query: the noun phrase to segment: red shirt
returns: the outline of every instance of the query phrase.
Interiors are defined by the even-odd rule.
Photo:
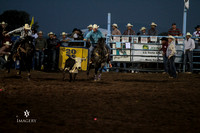
[[[162,45],[161,51],[162,50],[165,55],[168,47],[168,42],[167,42],[163,44]]]

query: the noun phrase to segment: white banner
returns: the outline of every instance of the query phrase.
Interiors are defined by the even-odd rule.
[[[163,60],[162,53],[163,52],[158,50],[163,46],[160,44],[157,45],[153,44],[133,44],[132,43],[131,48],[135,50],[126,50],[126,45],[124,44],[122,44],[122,48],[125,48],[123,49],[113,50],[113,55],[128,55],[126,56],[113,56],[113,61],[125,61],[130,62],[128,61],[137,62],[162,62]],[[176,45],[176,49],[177,51],[176,56],[182,56],[183,52],[182,53],[183,47],[183,45]],[[175,62],[181,62],[182,60],[182,58],[178,57],[175,60]],[[113,48],[116,48],[116,44],[113,44]],[[132,55],[134,56],[131,56]],[[146,56],[148,57],[145,57]]]

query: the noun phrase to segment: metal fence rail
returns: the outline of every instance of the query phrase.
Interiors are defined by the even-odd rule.
[[[162,53],[159,49],[162,45],[160,41],[161,37],[168,37],[166,36],[146,36],[126,35],[120,35],[122,36],[117,35],[113,35],[110,37],[109,44],[111,51],[111,55],[112,63],[123,63],[129,64],[129,67],[125,68],[115,67],[109,69],[113,69],[125,70],[140,71],[151,71],[160,72],[164,70],[158,66],[163,63],[162,58],[163,58]],[[184,60],[184,37],[176,37],[175,35],[176,41],[175,40],[177,51],[175,63],[176,63],[177,70],[180,72],[185,72]],[[137,68],[142,64],[146,64],[156,64],[156,67],[151,68],[147,67],[141,68]],[[200,59],[198,62],[198,60],[194,62],[192,63],[194,64],[200,64]],[[193,58],[198,58],[200,57],[198,54],[193,56]],[[196,52],[200,52],[200,50],[194,50],[194,54]],[[195,68],[192,70],[200,70],[199,68]]]

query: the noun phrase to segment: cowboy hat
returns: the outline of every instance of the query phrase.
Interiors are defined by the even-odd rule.
[[[133,24],[132,26],[129,22],[126,26],[127,27],[133,27]]]
[[[3,44],[5,45],[9,45],[7,46],[13,45],[8,41],[7,41]]]
[[[41,31],[39,31],[38,34],[43,34],[43,32]]]
[[[92,28],[94,26],[91,24],[86,27],[88,28]]]
[[[170,35],[169,37],[168,35],[168,39],[172,39],[175,40],[175,38],[174,37]]]
[[[112,26],[116,27],[117,29],[118,27],[118,26],[115,22]]]
[[[55,35],[53,34],[55,33],[52,32],[48,33],[48,35]]]
[[[193,36],[188,32],[187,31],[186,36],[191,36],[189,37]]]
[[[27,30],[31,30],[31,26],[30,28],[29,24],[25,24],[24,29]]]
[[[6,24],[3,20],[0,24],[1,25],[7,25],[7,22]]]
[[[96,29],[100,27],[96,24],[94,24],[93,27],[93,29]]]
[[[146,30],[146,29],[147,28],[143,27],[139,30],[141,31]]]
[[[152,21],[151,26],[157,26],[157,24],[153,22]]]
[[[63,35],[67,35],[67,33],[63,32],[61,33],[62,37]]]

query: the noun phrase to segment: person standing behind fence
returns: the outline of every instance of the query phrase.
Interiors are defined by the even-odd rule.
[[[64,47],[68,46],[68,41],[69,41],[71,40],[66,38],[67,33],[63,32],[61,33],[62,39],[60,41],[61,46],[65,46]]]
[[[38,37],[35,41],[35,49],[36,49],[35,53],[36,65],[36,69],[41,70],[45,69],[44,68],[44,63],[43,65],[44,57],[44,52],[47,47],[47,43],[46,39],[43,38],[43,32],[41,31],[38,32]]]
[[[123,35],[135,35],[135,31],[132,29],[133,25],[132,26],[129,22],[126,26],[128,28],[124,31]]]
[[[121,33],[118,28],[118,25],[117,24],[113,24],[112,26],[113,32],[112,30],[112,35],[121,35]]]
[[[172,26],[168,31],[168,36],[171,36],[169,35],[174,36],[182,36],[182,34],[180,30],[176,27],[176,23],[173,23]]]
[[[158,50],[161,51],[162,50],[163,51],[162,56],[163,54],[163,59],[164,69],[165,73],[164,71],[163,74],[168,73],[168,56],[167,58],[166,53],[168,46],[168,39],[165,37],[164,37],[160,40],[162,40],[162,48]]]
[[[157,25],[156,23],[152,22],[151,25],[151,29],[149,29],[148,34],[148,35],[153,36],[157,36],[158,34],[158,30],[156,29]]]
[[[57,44],[57,40],[55,39],[54,38],[54,33],[52,32],[49,33],[49,38],[47,39],[48,51],[49,51],[48,54],[49,52],[48,56],[49,60],[48,63],[50,66],[50,68],[52,71],[55,70],[56,62],[56,52],[57,46],[56,48]]]
[[[175,63],[175,56],[176,52],[175,43],[174,45],[175,38],[173,36],[169,36],[168,39],[168,47],[166,53],[167,58],[168,56],[169,70],[169,75],[170,77],[168,78],[176,78],[177,77]]]
[[[193,51],[195,48],[195,43],[193,39],[191,39],[192,35],[188,32],[186,35],[186,38],[184,42],[185,49],[184,50],[184,63],[185,67],[188,59],[189,61],[189,68],[187,73],[190,74],[192,73],[193,65]]]
[[[118,25],[117,24],[113,24],[112,26],[113,32],[112,30],[112,35],[121,35],[121,33],[118,28]],[[120,64],[122,63],[118,63],[116,64],[118,68],[120,68]],[[116,69],[116,72],[119,72],[119,69]],[[124,66],[126,66],[124,62],[123,65]]]
[[[146,30],[145,26],[144,28],[143,26],[140,30],[140,31],[139,35],[143,36],[147,35]]]
[[[84,33],[83,37],[85,38],[87,34],[91,31],[92,31],[93,28],[91,27],[93,27],[91,23],[87,28],[89,29]]]

